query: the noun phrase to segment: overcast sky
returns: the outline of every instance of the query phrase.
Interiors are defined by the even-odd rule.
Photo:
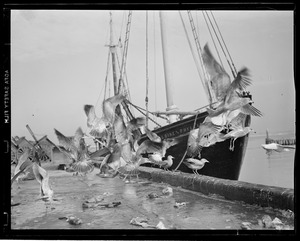
[[[101,116],[101,103],[104,97],[104,89],[107,70],[108,48],[104,45],[109,44],[109,11],[65,10],[12,10],[11,17],[11,82],[12,92],[11,121],[12,135],[25,136],[32,139],[25,125],[29,124],[38,139],[45,135],[57,144],[57,140],[53,128],[57,129],[66,135],[71,136],[79,126],[86,130],[86,118],[83,108],[84,104],[96,105],[97,114]],[[295,95],[294,80],[293,11],[213,11],[214,15],[237,69],[247,66],[252,74],[253,83],[248,89],[253,96],[254,106],[263,112],[264,117],[252,117],[252,126],[258,134],[264,134],[266,129],[273,133],[295,130]],[[208,103],[190,51],[178,12],[174,10],[167,15],[168,32],[168,46],[173,84],[173,99],[178,108],[183,111],[194,110]],[[146,79],[146,11],[133,11],[126,70],[132,103],[145,108]],[[149,93],[149,110],[165,111],[166,101],[161,49],[160,30],[158,12],[148,11]],[[115,44],[120,37],[123,44],[128,11],[113,11],[114,31]],[[203,19],[203,14],[194,14],[195,25],[200,32],[199,38],[202,46],[208,42],[213,54],[217,56]],[[182,12],[187,26],[190,31],[186,12]],[[112,83],[112,74],[110,69],[108,78]],[[121,61],[120,49],[118,51],[119,61]],[[136,117],[140,114],[135,110]]]

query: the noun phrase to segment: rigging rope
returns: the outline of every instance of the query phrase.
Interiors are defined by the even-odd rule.
[[[174,172],[177,170],[182,163],[187,153],[188,149],[188,147],[187,147],[185,152],[181,160],[177,166],[174,170]],[[194,124],[193,125],[193,129],[195,129],[196,125],[196,121],[198,116],[198,112],[195,116]]]
[[[224,70],[224,66],[222,61],[217,47],[214,39],[210,28],[206,18],[204,12],[202,11],[203,16],[205,21],[211,37],[213,43],[217,53],[221,66],[222,64],[222,66]]]
[[[196,45],[197,49],[198,56],[200,60],[203,69],[204,79],[205,83],[207,88],[206,88],[209,95],[209,101],[211,104],[214,100],[214,98],[213,91],[212,91],[210,83],[208,81],[208,73],[207,73],[203,62],[202,55],[202,49],[199,42],[199,38],[197,34],[196,29],[194,25],[194,22],[190,11],[187,11],[191,26],[192,30],[192,31]]]
[[[123,26],[125,17],[125,13],[126,11],[123,12],[123,13],[121,25],[119,38],[118,43],[119,46],[122,46],[122,42],[121,38],[123,30]]]
[[[146,126],[148,129],[148,120],[149,116],[148,111],[148,103],[149,99],[148,98],[149,84],[148,67],[148,11],[146,11],[146,95],[145,99],[146,113]]]
[[[226,52],[225,52],[220,40],[213,25],[209,16],[207,12],[205,10],[205,12],[210,23],[217,39],[224,55],[231,70],[234,78],[236,77],[234,76],[236,76],[234,71],[228,59]]]
[[[221,36],[222,41],[228,54],[232,65],[235,73],[235,75],[237,75],[237,71],[235,67],[234,63],[231,57],[230,53],[224,40],[220,30],[213,14],[211,10],[210,12],[212,16],[213,18],[213,19],[218,31],[220,36]]]
[[[155,110],[157,110],[157,90],[156,92],[157,88],[157,81],[156,76],[157,78],[156,67],[156,37],[155,20],[155,12],[153,12],[153,33],[154,39],[153,43],[154,51],[154,81],[155,97]],[[155,118],[157,118],[156,116]]]
[[[194,52],[193,49],[190,39],[189,39],[187,30],[184,22],[180,11],[179,12],[179,13],[183,27],[187,38],[188,42],[193,58],[196,65],[197,71],[202,84],[206,94],[207,94],[208,99],[209,97],[209,93],[207,91],[205,83],[201,74],[201,72],[200,67],[198,63]],[[202,71],[204,71],[203,69],[203,65],[202,67]]]
[[[128,94],[128,99],[131,100],[130,90],[127,76],[126,71],[127,70],[124,70],[124,74],[123,74],[125,79],[126,81],[126,86],[124,85],[124,86],[126,90],[127,96]],[[118,66],[120,70],[120,63],[118,55],[116,54]],[[121,51],[121,55],[123,55],[122,49]],[[124,82],[122,83],[124,84]]]
[[[140,110],[146,111],[146,110],[142,108],[135,105],[129,101],[126,101],[127,103],[131,105],[135,108],[141,113],[145,116],[146,114]],[[158,126],[160,127],[162,126],[151,118],[149,116],[149,120],[150,120]],[[160,118],[167,120],[169,119],[167,118],[165,118],[160,116]],[[149,113],[155,116],[155,114],[149,111]]]
[[[132,11],[129,11],[127,24],[126,29],[124,45],[124,50],[122,58],[122,62],[120,71],[120,75],[119,88],[118,87],[119,91],[121,89],[121,85],[124,84],[123,81],[123,74],[124,70],[126,67],[126,63],[128,48],[129,37],[130,33],[131,19],[132,15]]]
[[[110,66],[110,60],[109,62],[110,58],[110,50],[109,48],[108,52],[107,67],[105,81],[105,87],[104,94],[104,98],[103,102],[106,98],[106,94],[107,88],[108,78]],[[100,94],[98,98],[95,106],[97,106],[100,96]]]

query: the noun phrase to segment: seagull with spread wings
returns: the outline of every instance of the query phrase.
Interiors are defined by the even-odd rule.
[[[26,149],[22,155],[18,158],[18,162],[17,166],[16,166],[14,171],[14,175],[11,179],[11,186],[16,179],[17,184],[19,180],[19,179],[23,178],[26,174],[25,174],[28,169],[33,165],[33,163],[29,158],[30,153],[31,151],[30,149]]]
[[[204,144],[209,136],[210,135],[215,134],[219,131],[221,127],[212,123],[213,122],[205,122],[200,124],[199,128],[191,130],[189,134],[187,146],[187,153],[188,155],[194,157],[192,156],[200,155],[200,153]]]
[[[232,111],[240,108],[241,112],[245,113],[246,114],[257,116],[262,116],[262,113],[257,109],[254,106],[250,105],[254,102],[248,97],[243,97],[238,91],[242,90],[251,84],[251,80],[249,77],[249,71],[247,68],[243,68],[243,69],[239,71],[235,79],[226,91],[223,101],[220,104],[215,110],[213,110],[209,108],[207,110],[209,114],[210,118],[211,117],[217,116],[227,111]]]
[[[95,112],[95,107],[92,105],[84,105],[84,110],[86,114],[87,118],[87,126],[88,128],[87,133],[88,133],[94,137],[99,138],[106,137],[108,133],[108,122],[104,117],[98,118]]]
[[[60,145],[62,147],[57,147],[59,148],[61,152],[65,153],[73,162],[70,167],[77,173],[85,174],[92,171],[94,169],[94,165],[93,160],[90,159],[87,152],[87,147],[83,138],[84,134],[81,128],[79,127],[76,131],[74,137],[67,137],[65,136],[60,132],[55,129],[54,130],[57,137]]]
[[[202,55],[205,68],[209,74],[210,80],[212,87],[217,99],[220,101],[224,98],[226,91],[229,87],[231,83],[230,78],[230,77],[226,72],[222,66],[218,63],[212,54],[208,46],[208,44],[206,44],[203,49],[203,53]]]
[[[112,126],[115,120],[115,111],[117,106],[123,102],[126,98],[126,96],[121,93],[107,99],[103,101],[103,113],[104,117]]]

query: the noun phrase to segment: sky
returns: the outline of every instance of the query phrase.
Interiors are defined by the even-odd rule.
[[[38,139],[46,135],[55,143],[59,143],[54,133],[54,128],[71,137],[79,126],[86,130],[86,117],[82,107],[86,104],[96,105],[96,115],[102,116],[101,104],[103,100],[113,93],[111,63],[107,72],[109,33],[109,11],[99,10],[11,10],[11,128],[12,136],[24,136],[28,139],[33,140],[26,127],[26,123],[30,126]],[[213,11],[214,15],[235,65],[238,70],[245,66],[250,69],[253,82],[247,89],[252,95],[254,106],[263,113],[263,117],[253,117],[251,125],[257,135],[265,133],[267,128],[270,134],[295,130],[295,96],[294,73],[294,24],[292,11]],[[167,105],[166,100],[160,34],[159,15],[158,11],[148,11],[148,66],[146,59],[146,11],[133,11],[126,64],[126,74],[131,100],[137,106],[145,108],[146,82],[146,65],[148,70],[149,88],[149,111],[165,111]],[[191,111],[208,104],[183,28],[178,11],[167,11],[166,21],[167,27],[169,62],[172,67],[170,72],[174,104],[182,111]],[[118,43],[119,37],[124,42],[128,11],[112,11],[114,44]],[[215,57],[218,57],[203,19],[202,12],[192,12],[199,36],[201,47],[208,43]],[[186,11],[181,14],[189,31],[190,29]],[[119,63],[122,58],[121,49],[117,48]],[[104,93],[106,75],[110,84]],[[135,116],[140,116],[139,112],[134,111]],[[163,119],[158,121],[162,124],[166,122]],[[230,73],[229,67],[224,68]]]

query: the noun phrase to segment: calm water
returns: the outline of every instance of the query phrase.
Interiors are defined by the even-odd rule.
[[[283,152],[279,153],[274,151],[269,155],[265,153],[267,152],[260,146],[265,143],[265,136],[256,136],[255,134],[251,134],[249,140],[248,145],[243,164],[240,175],[239,180],[248,182],[253,183],[290,188],[294,188],[294,164],[295,150],[291,150],[287,152]],[[270,138],[274,139],[295,138],[293,133],[282,135],[270,135]]]

